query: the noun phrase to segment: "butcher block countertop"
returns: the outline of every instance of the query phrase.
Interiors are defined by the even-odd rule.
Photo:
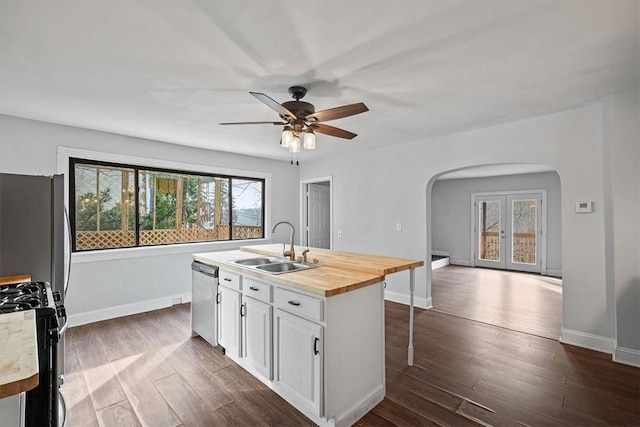
[[[2,398],[32,389],[38,385],[38,363],[36,323],[34,309],[20,312],[0,314],[0,398]]]
[[[4,276],[0,277],[0,286],[4,285],[15,284],[25,282],[30,282],[31,280],[31,276],[29,275],[14,275],[12,276]]]
[[[321,265],[311,269],[272,275],[237,265],[229,262],[236,260],[262,256],[275,256],[282,257],[282,244],[274,244],[270,245],[247,246],[234,251],[202,253],[193,255],[195,260],[207,264],[213,265],[245,275],[285,285],[319,295],[328,297],[358,289],[362,287],[381,282],[386,274],[417,267],[423,265],[423,261],[406,260],[402,259],[333,251],[322,249],[310,248],[307,260]],[[305,247],[295,246],[296,255],[301,255]]]
[[[309,249],[306,259],[325,265],[351,270],[355,270],[370,273],[385,275],[423,266],[425,262],[418,260],[411,260],[399,258],[375,255],[316,248],[312,248],[294,245],[296,256],[300,256],[304,250]],[[276,256],[282,256],[282,244],[270,244],[266,245],[246,246],[239,248],[242,250],[265,255]]]

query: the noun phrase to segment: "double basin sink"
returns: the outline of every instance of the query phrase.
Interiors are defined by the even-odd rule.
[[[231,261],[231,263],[268,274],[279,274],[298,271],[321,266],[321,265],[291,261],[287,259],[274,257],[259,257],[257,258],[251,258]]]

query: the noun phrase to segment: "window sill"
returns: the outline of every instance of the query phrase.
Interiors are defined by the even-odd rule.
[[[72,255],[72,264],[96,262],[154,256],[161,256],[175,254],[188,254],[200,252],[207,252],[229,250],[234,250],[241,246],[245,246],[272,243],[271,239],[252,239],[248,240],[240,240],[209,242],[200,242],[169,245],[129,248],[108,249],[82,252],[74,252]]]

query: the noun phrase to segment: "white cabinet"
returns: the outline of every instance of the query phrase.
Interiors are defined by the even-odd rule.
[[[218,311],[219,315],[218,324],[218,342],[231,357],[239,357],[241,353],[241,295],[240,291],[241,287],[241,276],[221,270],[220,271],[220,279],[218,291]]]
[[[299,409],[304,407],[317,417],[322,417],[322,343],[323,327],[320,325],[278,309],[275,310],[275,369],[274,382],[286,399]]]
[[[246,363],[258,373],[267,379],[272,380],[272,309],[271,305],[247,296],[243,296],[243,334],[244,338],[243,355],[246,359]]]
[[[384,351],[384,304],[382,283],[378,283],[328,297],[301,290],[277,281],[233,273],[220,268],[218,316],[218,341],[229,357],[263,382],[317,424],[323,426],[350,426],[383,399],[385,392]]]
[[[0,425],[7,427],[25,427],[26,396],[25,392],[21,392],[21,393],[0,399]]]

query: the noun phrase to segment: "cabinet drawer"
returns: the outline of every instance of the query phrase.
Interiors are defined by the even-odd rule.
[[[319,321],[323,321],[323,300],[292,291],[280,288],[274,288],[274,302],[276,306],[285,311]]]
[[[238,274],[230,272],[223,270],[219,270],[219,284],[228,288],[240,291],[242,290],[241,281],[241,276]]]
[[[243,292],[244,294],[253,298],[270,304],[272,301],[272,287],[270,284],[263,282],[247,277],[243,277]]]

